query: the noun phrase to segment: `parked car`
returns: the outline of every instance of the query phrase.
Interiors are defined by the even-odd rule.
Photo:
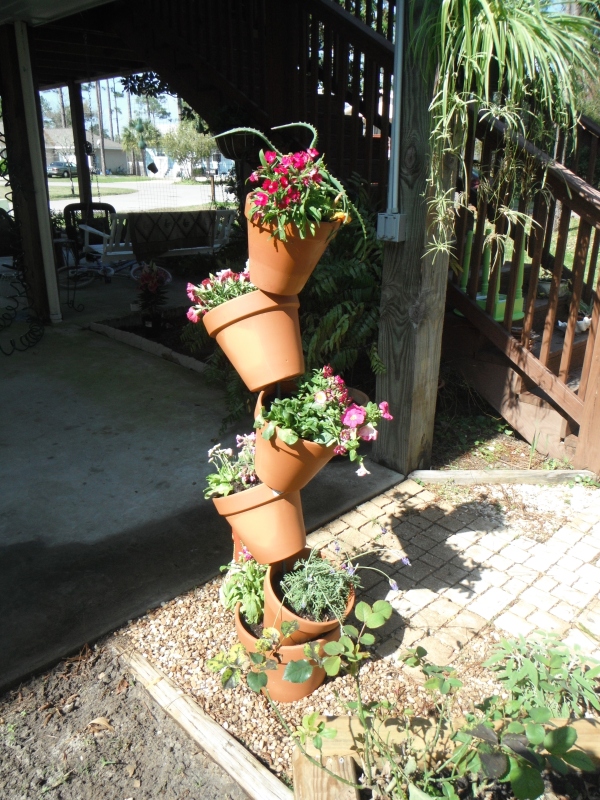
[[[66,178],[73,177],[77,177],[77,170],[76,165],[61,161],[50,162],[47,168],[47,177],[61,177]]]

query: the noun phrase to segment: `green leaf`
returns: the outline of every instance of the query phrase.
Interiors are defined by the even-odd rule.
[[[513,792],[517,800],[535,800],[543,794],[545,789],[543,780],[539,772],[533,768],[527,765],[521,765],[516,759],[510,758],[511,767],[509,777]]]
[[[568,774],[569,768],[564,761],[560,758],[554,755],[548,755],[547,759],[552,769],[556,772],[562,775]]]
[[[365,633],[360,637],[358,641],[362,644],[366,646],[370,646],[374,644],[375,642],[375,638],[372,634],[368,633]]]
[[[323,665],[324,670],[328,676],[334,676],[338,674],[340,670],[341,666],[341,659],[337,656],[331,656],[324,660]]]
[[[358,630],[355,626],[351,625],[344,625],[342,628],[342,632],[348,636],[350,636],[354,638],[358,638],[359,634]]]
[[[393,609],[390,603],[384,600],[377,600],[373,605],[372,610],[376,613],[381,614],[386,620],[390,619],[393,612]]]
[[[221,677],[222,686],[226,689],[230,689],[235,688],[239,684],[240,680],[240,670],[236,669],[228,668],[223,673]]]
[[[262,672],[259,673],[251,672],[247,676],[247,683],[251,690],[257,693],[260,693],[261,689],[267,685],[267,677],[266,673]]]
[[[339,642],[327,642],[323,647],[324,652],[328,655],[337,655],[341,654],[344,650],[343,646]]]
[[[366,602],[362,601],[356,605],[355,611],[355,615],[360,622],[366,622],[367,616],[371,614],[371,608]]]
[[[250,652],[249,651],[248,655],[251,661],[256,665],[262,664],[263,663],[265,659],[264,655],[260,653]]]
[[[264,430],[261,435],[263,439],[267,440],[271,439],[274,434],[276,430],[276,426],[274,422],[269,422]]]
[[[579,750],[571,750],[563,755],[563,759],[569,764],[579,770],[586,772],[595,772],[595,764],[585,753]]]
[[[534,707],[529,711],[529,715],[534,722],[543,724],[547,722],[552,718],[552,714],[549,708],[543,707]]]
[[[409,800],[432,800],[432,797],[440,797],[438,796],[433,796],[426,793],[414,784],[409,782],[408,786]]]
[[[503,778],[508,773],[510,765],[508,756],[506,754],[497,752],[493,753],[486,753],[482,752],[479,754],[484,773],[489,777],[499,779]]]
[[[577,739],[577,733],[575,729],[569,726],[553,729],[547,733],[543,741],[544,748],[551,754],[560,756],[566,753],[573,745]]]
[[[513,721],[507,726],[506,731],[510,733],[520,734],[524,732],[525,728],[521,723],[517,721]]]
[[[370,613],[365,621],[365,625],[370,629],[373,629],[384,626],[386,622],[386,618],[382,614],[378,613]]]
[[[319,734],[318,734],[313,737],[312,742],[316,749],[321,749],[323,744],[321,735]]]
[[[534,745],[540,745],[544,741],[545,735],[545,730],[543,725],[530,723],[525,727],[525,733],[529,742]]]
[[[277,437],[285,443],[291,446],[297,442],[299,438],[297,434],[290,429],[283,429],[279,428],[277,433]]]
[[[288,663],[284,672],[283,680],[295,683],[302,683],[308,680],[312,676],[313,669],[312,665],[306,660],[302,660],[298,661],[292,661]]]
[[[323,738],[330,739],[334,739],[337,735],[337,729],[331,727],[327,727],[327,725],[324,725],[322,731],[321,729],[321,734]]]

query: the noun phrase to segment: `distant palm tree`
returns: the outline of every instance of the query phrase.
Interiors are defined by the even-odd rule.
[[[124,128],[122,132],[121,142],[125,151],[131,151],[134,174],[137,174],[136,165],[138,152],[140,155],[144,174],[147,174],[145,162],[145,147],[140,149],[139,144],[142,140],[146,146],[156,147],[159,144],[161,136],[160,132],[147,120],[141,120],[141,133],[138,129],[140,120],[130,120],[128,126]]]

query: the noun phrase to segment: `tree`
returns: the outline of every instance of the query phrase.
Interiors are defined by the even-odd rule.
[[[166,133],[163,137],[162,144],[165,153],[180,164],[183,178],[191,178],[194,172],[201,164],[202,160],[208,158],[215,147],[215,142],[212,137],[199,133],[194,122],[190,121],[183,121],[174,131]]]
[[[135,166],[137,159],[137,154],[139,154],[143,163],[144,173],[146,175],[145,154],[146,146],[157,147],[161,140],[161,134],[149,121],[139,119],[130,121],[127,127],[123,129],[121,142],[125,151],[131,151],[134,168],[134,174],[136,174]],[[140,147],[141,142],[144,146]]]

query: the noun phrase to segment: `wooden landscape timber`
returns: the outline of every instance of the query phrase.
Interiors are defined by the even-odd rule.
[[[293,792],[288,788],[220,725],[202,711],[199,705],[173,683],[140,654],[136,652],[126,643],[120,639],[113,642],[114,649],[128,666],[131,673],[143,686],[169,716],[173,718],[200,747],[240,785],[252,800],[293,800]]]

